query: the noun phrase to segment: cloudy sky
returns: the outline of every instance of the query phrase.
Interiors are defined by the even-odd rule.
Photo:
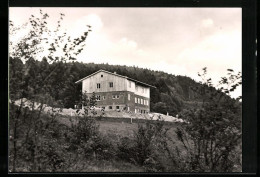
[[[86,25],[92,25],[92,32],[87,38],[85,50],[78,57],[78,61],[86,62],[103,63],[122,65],[135,66],[157,70],[178,75],[186,75],[198,81],[197,73],[204,67],[208,67],[209,76],[216,82],[226,74],[226,70],[230,68],[236,71],[241,71],[242,65],[242,39],[241,35],[242,17],[241,8],[41,8],[43,12],[49,14],[49,24],[55,26],[61,12],[65,14],[62,26],[72,36],[77,36],[87,29]],[[39,14],[39,8],[10,8],[9,13],[10,20],[16,25],[20,25],[27,21],[31,14]],[[241,88],[232,96],[235,97],[241,95]]]

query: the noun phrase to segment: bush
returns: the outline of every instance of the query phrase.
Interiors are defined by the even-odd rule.
[[[136,144],[135,146],[135,141],[131,139],[128,137],[125,137],[121,138],[117,146],[118,146],[118,149],[117,156],[122,159],[130,162],[136,163],[136,160],[134,159],[138,159],[134,156],[136,156],[135,152]]]
[[[80,110],[77,110],[77,114],[78,113],[76,117],[77,120],[74,124],[71,120],[71,127],[66,135],[66,139],[69,143],[69,145],[68,150],[72,151],[76,150],[83,154],[87,158],[103,159],[110,158],[114,156],[114,152],[112,144],[108,141],[108,138],[102,135],[99,131],[99,125],[96,120],[96,114],[95,108],[93,108],[96,104],[96,99],[95,94],[94,92],[92,96],[89,100],[88,97],[84,94],[83,93],[82,98],[81,102],[84,107],[83,106],[84,113],[81,113]],[[103,115],[99,116],[100,117]]]
[[[118,157],[122,159],[139,165],[143,167],[148,171],[164,171],[164,166],[160,158],[161,153],[160,148],[162,144],[166,141],[165,137],[168,129],[164,127],[164,121],[159,117],[157,121],[150,120],[146,120],[145,123],[139,123],[137,131],[135,133],[133,138],[125,137],[121,138],[118,144]]]
[[[241,143],[241,105],[235,100],[231,99],[229,93],[233,91],[239,84],[239,80],[241,79],[240,72],[236,75],[233,74],[233,70],[229,70],[229,78],[223,77],[220,84],[226,84],[227,88],[222,87],[217,91],[214,90],[211,83],[211,79],[205,79],[206,72],[206,68],[203,67],[204,73],[200,75],[206,82],[199,88],[195,91],[199,94],[206,94],[201,107],[194,109],[184,110],[180,113],[180,117],[185,118],[187,123],[181,128],[177,129],[176,133],[179,140],[181,141],[187,152],[186,157],[185,164],[188,164],[188,171],[205,172],[227,172],[234,171],[234,168],[239,160],[241,152],[241,148],[238,148]],[[233,155],[237,153],[240,155],[235,156]]]

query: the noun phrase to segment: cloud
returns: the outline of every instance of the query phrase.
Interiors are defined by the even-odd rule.
[[[213,69],[216,70],[224,68],[229,67],[237,69],[241,66],[241,31],[233,31],[228,33],[218,33],[208,37],[202,41],[193,46],[189,46],[189,47],[185,49],[178,55],[177,60],[180,63],[188,63],[194,66],[201,66],[203,65],[212,66]]]
[[[242,55],[241,57],[242,52],[241,31],[239,30],[233,30],[225,33],[221,32],[216,33],[206,38],[202,41],[181,51],[174,62],[177,66],[182,66],[187,69],[186,73],[191,77],[198,81],[199,77],[197,76],[197,72],[201,71],[202,67],[208,67],[208,77],[212,78],[215,85],[220,80],[220,76],[225,76],[227,69],[234,69],[234,71],[241,71],[242,65]],[[241,87],[231,96],[235,97],[241,95]]]
[[[123,38],[119,41],[119,44],[123,44],[121,45],[127,47],[134,49],[138,48],[137,47],[137,43],[135,41],[129,40],[125,37]]]
[[[143,50],[144,49],[138,48],[137,42],[133,40],[126,37],[122,37],[118,40],[111,39],[109,35],[107,35],[105,31],[102,30],[104,26],[102,19],[98,15],[94,14],[90,14],[79,19],[75,22],[74,27],[70,29],[72,36],[75,34],[79,34],[80,32],[84,32],[86,24],[91,25],[92,27],[92,31],[89,35],[87,40],[85,50],[78,56],[78,60],[84,62],[105,63],[134,66],[135,65],[142,65],[140,61],[148,56],[148,52]]]
[[[88,26],[86,25],[90,25],[93,32],[94,31],[96,33],[100,32],[103,26],[103,23],[101,19],[98,15],[94,14],[91,14],[84,16],[78,19],[74,22],[68,26],[65,27],[68,29],[68,33],[73,37],[77,37],[84,32],[88,30]]]
[[[207,28],[208,27],[214,26],[213,25],[214,23],[212,19],[208,18],[209,19],[205,19],[201,21],[202,26]]]
[[[93,30],[98,31],[103,27],[103,23],[101,19],[98,15],[94,14],[89,14],[91,15],[88,15],[84,17],[83,16],[83,20],[82,18],[79,23],[81,23],[82,20],[85,25],[89,25],[91,26]]]

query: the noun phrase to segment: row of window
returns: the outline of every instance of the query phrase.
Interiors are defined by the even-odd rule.
[[[136,98],[135,96],[135,103],[146,105],[148,106],[149,103],[147,102],[149,101],[141,98]]]
[[[101,84],[99,83],[97,83],[97,89],[100,89],[101,88]],[[146,88],[145,90],[142,86],[141,89],[142,93],[146,93]],[[109,87],[112,88],[113,86],[113,82],[109,82]],[[137,85],[136,84],[135,89],[137,92],[139,87]],[[129,86],[131,89],[131,83],[129,80]]]
[[[125,107],[124,110],[130,111],[130,107]],[[120,108],[120,106],[115,106],[115,109],[119,110]],[[113,106],[107,106],[109,107],[107,108],[112,110],[113,108]],[[105,110],[105,107],[102,108]]]
[[[147,100],[140,98],[135,97],[135,103],[145,105],[146,105],[148,106],[149,102],[148,104],[148,100]],[[104,100],[106,99],[106,96],[102,96],[102,98],[100,95],[96,95],[96,99],[97,101],[101,101],[101,97],[103,101]],[[112,95],[112,99],[119,99],[120,97],[120,95]],[[131,98],[131,96],[129,93],[128,95],[128,100],[132,99]]]
[[[109,109],[113,109],[113,106],[109,106]],[[119,109],[121,107],[117,106],[116,105],[116,109]]]
[[[112,99],[119,99],[119,95],[112,95]]]
[[[112,95],[112,99],[119,99],[120,96],[118,95]],[[96,95],[96,99],[97,101],[101,101],[101,96],[100,95]],[[104,96],[102,96],[102,100],[105,100],[107,98]]]
[[[148,113],[148,111],[139,109],[135,109],[135,113]]]
[[[97,89],[100,89],[101,88],[101,84],[99,83],[97,83]],[[112,88],[113,86],[113,82],[109,82],[109,87]]]
[[[148,111],[136,108],[135,111],[135,113],[148,113]],[[125,107],[124,109],[128,111],[130,111],[130,107]],[[112,110],[113,108],[113,106],[108,106],[108,109]],[[120,109],[120,106],[115,106],[115,109],[118,109],[116,110]],[[105,107],[101,107],[104,109],[105,111]]]

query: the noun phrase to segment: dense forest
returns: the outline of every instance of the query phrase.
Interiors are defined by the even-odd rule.
[[[30,89],[32,81],[35,85],[38,82],[45,82],[44,87],[51,87],[49,94],[56,101],[66,108],[73,108],[79,101],[81,90],[81,84],[75,84],[76,81],[101,69],[120,74],[146,83],[154,86],[157,88],[151,88],[150,98],[151,96],[151,112],[156,112],[166,114],[167,112],[171,115],[175,115],[184,108],[197,104],[203,100],[202,96],[197,94],[191,88],[199,87],[201,85],[189,77],[177,75],[177,76],[160,71],[154,71],[149,69],[145,69],[134,66],[124,66],[104,64],[85,63],[75,62],[66,63],[62,62],[48,63],[46,58],[43,58],[42,61],[38,61],[31,58],[24,63],[19,58],[10,58],[10,85],[11,97],[16,95],[12,95],[12,90],[20,89],[14,83],[20,83],[19,87]],[[22,93],[19,97],[23,97],[27,98],[30,97],[29,93]],[[22,82],[18,81],[19,77],[24,79]],[[47,73],[52,73],[47,77],[46,79]],[[37,88],[33,94],[37,94]],[[40,73],[40,75],[34,74],[35,73]]]

